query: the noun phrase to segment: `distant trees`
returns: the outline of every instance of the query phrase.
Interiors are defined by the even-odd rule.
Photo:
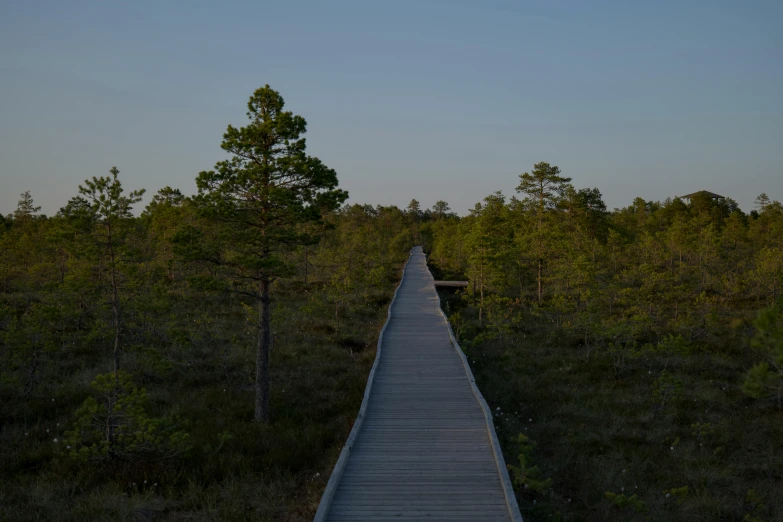
[[[465,230],[469,229],[468,222],[470,218],[460,219],[454,214],[448,214],[443,218],[439,218],[432,222],[427,224],[426,235],[429,239],[428,244],[431,258],[435,260],[437,266],[451,274],[464,274],[467,269],[467,257],[469,250],[466,245],[467,237]]]
[[[141,219],[145,226],[149,242],[147,246],[153,250],[151,255],[156,270],[164,270],[169,280],[173,281],[175,277],[175,263],[174,246],[172,241],[177,233],[181,228],[193,225],[196,218],[194,205],[192,200],[186,197],[178,190],[167,186],[159,190],[154,196],[141,215]]]
[[[113,323],[113,365],[115,375],[120,369],[120,361],[123,312],[123,301],[130,296],[124,294],[125,290],[132,291],[140,282],[137,278],[136,267],[133,262],[134,253],[128,238],[130,231],[133,205],[139,202],[145,190],[141,189],[132,191],[126,195],[118,177],[119,171],[115,166],[110,171],[111,176],[95,177],[79,186],[79,196],[73,197],[60,214],[77,219],[86,235],[85,252],[92,254],[98,270],[106,270],[108,289],[108,301],[112,309]]]
[[[769,204],[772,202],[766,193],[762,193],[755,200],[754,204],[759,211],[764,211]]]
[[[477,285],[479,318],[481,324],[484,318],[485,288],[502,288],[508,274],[508,260],[511,253],[510,249],[513,237],[504,196],[498,192],[484,198],[483,203],[477,204],[471,212],[471,224],[470,231],[466,237],[466,245],[470,253],[468,257],[471,277]]]
[[[769,303],[775,303],[783,291],[783,248],[765,246],[756,254],[755,263],[756,268],[751,273],[751,281],[755,283],[759,290],[759,297],[766,297]]]
[[[555,208],[558,202],[563,195],[571,178],[560,176],[560,169],[545,162],[541,162],[534,165],[531,173],[526,172],[520,175],[520,183],[516,190],[526,195],[525,203],[533,211],[535,220],[534,231],[534,240],[537,269],[537,278],[538,290],[537,295],[539,304],[543,299],[543,271],[546,253],[546,249],[551,229],[552,220],[547,219],[549,215],[547,211]]]
[[[761,353],[763,360],[755,365],[748,371],[743,386],[746,393],[752,397],[759,398],[771,396],[775,399],[778,409],[783,409],[783,300],[774,306],[760,311],[755,324],[757,330],[752,345]]]
[[[41,207],[35,205],[29,189],[21,194],[21,198],[18,202],[17,208],[13,214],[13,219],[19,222],[23,222],[35,216],[40,211]]]
[[[450,210],[449,204],[443,200],[439,200],[433,205],[432,209],[434,214],[436,218],[441,219],[445,217]]]
[[[518,191],[524,197],[506,199],[499,193],[488,196],[464,218],[438,219],[426,224],[432,261],[440,269],[472,281],[468,293],[476,313],[476,327],[486,332],[500,326],[486,318],[494,307],[509,315],[504,329],[514,322],[510,318],[527,310],[557,327],[571,328],[589,343],[623,345],[635,342],[648,343],[667,335],[679,335],[689,341],[723,343],[742,342],[726,317],[727,311],[741,316],[780,299],[783,291],[783,204],[761,196],[758,210],[749,216],[743,213],[732,200],[697,196],[688,205],[678,198],[657,202],[638,197],[627,207],[608,212],[598,188],[576,189],[558,168],[542,161],[520,177]]]
[[[420,201],[412,199],[409,203],[406,209],[406,214],[409,220],[412,240],[414,243],[418,244],[422,243],[421,228],[421,222],[424,215],[421,209]]]
[[[178,238],[181,252],[189,259],[205,261],[218,267],[220,272],[205,282],[254,299],[257,304],[256,386],[255,421],[269,422],[269,352],[272,340],[271,333],[270,296],[272,283],[278,278],[293,275],[295,266],[285,255],[292,247],[315,243],[320,229],[301,226],[307,223],[321,223],[324,215],[336,209],[347,197],[347,193],[337,188],[338,182],[336,173],[317,158],[305,154],[306,120],[284,109],[284,101],[278,92],[266,85],[253,93],[248,102],[248,125],[237,129],[229,124],[220,147],[233,157],[216,164],[214,170],[201,172],[197,179],[199,194],[197,201],[202,214],[216,227],[211,236],[196,228],[181,232]]]
[[[412,199],[409,203],[406,209],[408,213],[412,218],[417,219],[421,216],[421,206],[418,200]]]

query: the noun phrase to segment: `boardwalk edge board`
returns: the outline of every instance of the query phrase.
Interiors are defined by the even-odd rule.
[[[392,309],[398,292],[401,287],[405,277],[405,270],[413,252],[411,248],[408,259],[403,266],[401,279],[388,306],[387,317],[379,335],[374,363],[369,374],[362,402],[354,424],[330,477],[316,512],[313,522],[324,522],[331,506],[334,495],[338,487],[354,443],[363,423],[367,408],[374,378],[380,359],[384,334],[391,319]]]
[[[452,344],[460,357],[465,371],[470,383],[472,391],[483,411],[491,444],[499,474],[506,502],[513,522],[523,522],[522,517],[516,499],[512,483],[509,476],[492,418],[491,410],[482,395],[475,382],[475,378],[470,367],[466,357],[453,332],[450,322],[441,307],[440,296],[438,293],[438,308],[446,323],[449,334]]]

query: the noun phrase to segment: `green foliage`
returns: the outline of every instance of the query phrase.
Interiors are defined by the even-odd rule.
[[[211,261],[225,259],[223,224],[203,215],[197,202],[170,188],[160,190],[138,218],[114,197],[119,219],[100,217],[82,193],[53,218],[32,214],[4,219],[0,232],[0,440],[9,451],[0,452],[0,520],[126,520],[168,517],[277,520],[311,518],[362,399],[366,377],[373,362],[375,340],[411,244],[410,224],[401,208],[359,205],[323,212],[321,222],[296,223],[302,234],[322,237],[321,243],[279,244],[276,253],[286,264],[289,277],[277,279],[271,310],[275,354],[269,365],[273,414],[268,425],[251,424],[255,360],[246,348],[256,340],[257,301],[236,291],[249,288],[244,273]],[[335,335],[333,305],[325,289],[329,282],[343,278],[350,282],[340,299],[340,335]],[[123,371],[106,374],[118,323]],[[186,262],[171,239],[183,236],[203,256]],[[117,323],[112,302],[119,304]],[[116,186],[111,178],[102,187]],[[120,198],[129,194],[112,189]]]
[[[716,519],[743,519],[745,491],[752,487],[780,501],[778,481],[772,469],[780,466],[781,451],[767,443],[783,436],[775,411],[764,402],[750,402],[742,392],[765,399],[780,397],[780,367],[776,329],[781,317],[768,314],[761,328],[757,322],[754,350],[743,350],[755,333],[751,327],[760,307],[777,299],[782,289],[780,245],[783,241],[783,205],[766,197],[749,217],[730,199],[718,200],[701,193],[686,201],[676,198],[658,202],[638,197],[627,207],[607,212],[598,189],[576,189],[552,164],[540,164],[520,181],[520,200],[492,193],[462,219],[439,219],[427,226],[431,237],[430,264],[442,279],[470,280],[467,290],[441,292],[441,297],[485,397],[505,412],[520,411],[497,422],[501,443],[509,453],[517,455],[516,434],[521,431],[539,442],[536,463],[546,467],[554,482],[546,498],[540,498],[530,517],[560,512],[579,520],[597,517],[593,510],[608,490],[636,497],[650,509],[643,514],[626,513],[619,518],[638,520],[690,520],[694,513],[708,513]],[[674,483],[700,484],[675,503],[662,501],[661,492]],[[751,516],[772,519],[780,514],[773,507]],[[735,477],[730,485],[724,480],[729,472]]]
[[[118,178],[119,170],[115,166],[110,171],[112,176],[94,177],[90,180],[86,180],[84,186],[79,186],[80,197],[74,198],[73,207],[84,211],[89,217],[104,223],[108,228],[115,221],[132,217],[132,206],[140,201],[146,190],[142,189],[131,191],[128,195],[124,195],[122,185]]]
[[[541,162],[534,165],[531,173],[526,172],[520,175],[520,183],[516,190],[526,194],[539,213],[543,212],[547,208],[552,208],[557,204],[559,196],[561,198],[567,189],[567,185],[572,179],[560,176],[561,171],[557,166],[553,166],[545,162]]]
[[[710,439],[715,436],[715,427],[710,423],[695,423],[691,425],[691,434],[701,443]]]
[[[191,226],[179,232],[175,237],[181,257],[203,270],[190,280],[203,290],[227,290],[255,300],[257,308],[256,372],[254,420],[267,423],[270,418],[269,393],[269,354],[272,341],[270,285],[278,278],[288,278],[296,274],[296,266],[288,254],[292,247],[315,245],[325,227],[324,218],[348,198],[347,192],[339,189],[336,172],[306,153],[306,120],[284,109],[285,104],[281,95],[267,85],[253,92],[248,102],[248,124],[238,129],[229,124],[220,147],[232,157],[217,163],[214,170],[201,172],[196,179],[199,195],[195,200],[200,214],[205,220],[201,227]]]
[[[769,367],[771,366],[766,362],[760,362],[752,367],[747,373],[743,386],[745,393],[754,398],[763,398],[777,392],[780,382],[780,375]]]
[[[448,202],[440,200],[433,205],[432,210],[434,214],[437,219],[443,219],[449,215],[450,208]]]
[[[638,513],[647,512],[647,507],[644,502],[641,501],[636,494],[627,497],[625,494],[619,494],[608,491],[604,493],[604,497],[612,503],[615,507],[622,509],[628,508]]]
[[[770,397],[775,398],[779,409],[783,407],[783,304],[779,303],[777,305],[760,311],[756,321],[756,334],[752,341],[753,347],[757,349],[765,359],[755,365],[747,372],[743,387],[744,391],[750,396],[756,398]]]
[[[688,486],[685,486],[677,488],[671,488],[663,491],[667,498],[672,497],[676,499],[681,504],[684,500],[684,499],[688,497],[690,491]]]
[[[173,458],[186,453],[190,448],[190,436],[183,428],[188,426],[174,417],[149,417],[148,410],[149,395],[146,390],[135,385],[129,373],[121,372],[97,375],[91,386],[94,396],[88,397],[76,411],[73,429],[65,434],[64,442],[69,457],[83,461],[99,461],[117,459],[131,460],[144,459],[148,460]]]
[[[653,388],[653,399],[656,404],[656,409],[660,411],[665,409],[667,405],[680,403],[684,398],[684,391],[683,382],[666,370],[663,370],[658,378],[655,382]]]
[[[321,224],[325,214],[337,208],[347,197],[347,193],[337,188],[338,183],[335,171],[327,167],[317,158],[306,156],[305,143],[306,122],[303,118],[283,109],[285,104],[282,96],[267,85],[256,90],[248,101],[248,125],[237,129],[229,124],[220,147],[233,157],[217,163],[214,170],[201,172],[197,179],[200,208],[203,214],[221,225],[215,239],[221,253],[220,258],[206,260],[266,277],[287,276],[293,271],[280,245],[313,244],[317,238],[316,228],[302,228],[302,224]],[[200,257],[191,252],[192,259]]]
[[[746,502],[747,509],[754,513],[747,513],[743,518],[743,522],[763,522],[763,519],[756,515],[767,510],[767,507],[758,493],[755,490],[751,489],[747,491]]]
[[[133,214],[133,205],[140,202],[145,189],[135,190],[126,195],[118,176],[119,170],[112,166],[111,176],[95,177],[79,186],[79,196],[74,197],[59,213],[74,230],[80,248],[76,254],[85,264],[102,275],[98,281],[91,281],[97,293],[103,294],[106,303],[111,309],[113,337],[113,353],[114,371],[119,370],[122,346],[123,313],[131,297],[145,284],[147,274],[140,269],[141,257],[136,242]],[[110,333],[106,332],[97,333],[108,337]]]
[[[20,195],[21,198],[18,202],[17,208],[14,212],[13,215],[14,221],[21,222],[34,218],[41,208],[40,206],[36,206],[29,190],[28,190]]]
[[[569,190],[571,178],[560,176],[560,168],[545,162],[535,164],[531,173],[526,172],[520,175],[520,183],[516,190],[527,195],[519,206],[529,212],[528,221],[529,225],[521,229],[520,240],[523,246],[534,252],[537,277],[537,300],[541,304],[544,294],[544,266],[549,263],[551,254],[558,250],[560,236],[556,210]]]
[[[691,345],[685,340],[681,334],[676,335],[670,334],[660,340],[657,345],[657,350],[663,353],[678,355],[684,357],[691,355],[692,351]]]
[[[529,461],[535,445],[526,435],[520,433],[516,439],[518,454],[518,466],[512,465],[508,465],[514,485],[522,491],[529,489],[536,493],[543,494],[547,492],[551,487],[553,482],[551,478],[543,478],[538,467],[530,465]]]

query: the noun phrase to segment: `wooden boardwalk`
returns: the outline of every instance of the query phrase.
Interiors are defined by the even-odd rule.
[[[364,400],[353,429],[332,474],[315,518],[315,522],[362,521],[521,521],[487,406],[474,384],[472,375],[441,311],[431,275],[420,247],[416,247],[412,252],[401,283],[390,308],[389,318],[379,340],[378,355],[369,378]]]

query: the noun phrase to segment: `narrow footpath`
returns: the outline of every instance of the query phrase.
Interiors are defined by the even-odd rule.
[[[316,516],[315,521],[427,521],[431,522],[478,521],[522,521],[497,442],[489,411],[475,384],[459,348],[452,340],[449,326],[440,310],[438,298],[421,246],[412,251],[390,311],[390,316],[379,345],[380,350],[357,421],[332,475]]]

